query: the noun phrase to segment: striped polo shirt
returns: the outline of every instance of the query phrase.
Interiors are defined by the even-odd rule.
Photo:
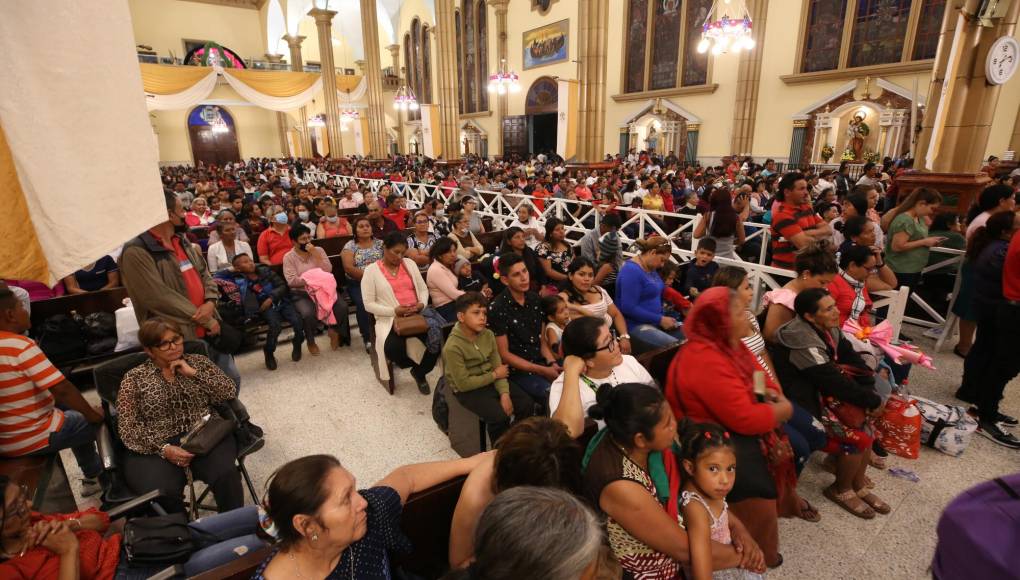
[[[54,398],[48,390],[64,380],[64,376],[46,357],[33,340],[24,336],[0,330],[0,456],[8,457],[25,455],[48,446],[50,432],[59,431],[63,424],[64,414],[54,406]]]
[[[772,267],[794,269],[796,246],[789,240],[806,229],[814,227],[823,221],[815,214],[811,204],[803,204],[799,206],[790,205],[783,202],[777,202],[774,207],[771,225],[772,245]]]

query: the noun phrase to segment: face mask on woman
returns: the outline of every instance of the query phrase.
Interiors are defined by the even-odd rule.
[[[281,213],[277,213],[274,217],[274,221],[279,224],[286,224],[287,222],[287,214],[282,212]]]
[[[327,221],[331,222],[329,223],[334,223],[338,222],[339,217],[337,216],[327,216]]]
[[[307,221],[309,218],[309,212],[307,211],[298,211],[298,216],[301,221]]]

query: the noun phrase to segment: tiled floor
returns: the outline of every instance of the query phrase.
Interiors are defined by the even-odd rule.
[[[243,378],[241,396],[255,421],[266,430],[267,447],[248,460],[249,470],[260,492],[272,471],[291,458],[321,452],[335,455],[367,486],[398,466],[407,463],[457,457],[431,418],[431,397],[420,395],[407,371],[397,371],[397,393],[391,397],[379,383],[357,336],[353,347],[306,358],[297,364],[289,361],[289,350],[281,346],[278,371],[265,371],[261,352],[248,353],[236,359]],[[894,512],[867,522],[851,516],[824,498],[820,491],[831,482],[832,476],[821,471],[816,460],[806,468],[799,485],[800,492],[821,511],[822,522],[813,524],[797,520],[783,520],[780,524],[784,565],[770,574],[771,578],[910,579],[930,577],[927,570],[936,541],[935,528],[942,509],[960,491],[990,478],[1020,470],[1020,452],[1006,449],[978,436],[963,456],[956,459],[926,448],[916,462],[892,457],[888,464],[913,470],[921,477],[918,484],[871,470],[877,494],[893,506]],[[938,371],[913,370],[910,389],[917,394],[942,402],[957,402],[951,397],[962,373],[962,360],[948,352],[934,356]],[[1013,382],[1002,410],[1012,415],[1020,415],[1019,385]],[[72,480],[78,471],[69,452],[63,457]],[[931,348],[931,342],[921,338],[920,345]],[[910,334],[921,336],[916,327]],[[438,371],[429,380],[434,384]]]

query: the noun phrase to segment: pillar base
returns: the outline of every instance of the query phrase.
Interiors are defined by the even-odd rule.
[[[920,187],[928,187],[939,191],[943,197],[943,202],[938,211],[945,213],[955,213],[962,216],[966,214],[973,202],[984,188],[991,184],[992,180],[987,174],[979,172],[953,173],[935,173],[916,171],[910,171],[896,178],[899,191],[899,199],[902,200],[914,190]]]
[[[572,173],[583,170],[587,171],[596,170],[604,171],[614,169],[617,165],[616,161],[602,161],[598,162],[567,162],[564,166],[568,171]]]
[[[433,164],[436,169],[442,169],[445,171],[449,169],[458,167],[464,164],[464,159],[439,159],[435,160]]]

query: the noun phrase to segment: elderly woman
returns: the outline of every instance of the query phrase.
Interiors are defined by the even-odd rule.
[[[577,257],[572,260],[568,272],[568,280],[563,292],[559,294],[564,300],[573,315],[588,316],[604,319],[616,333],[623,354],[630,354],[631,346],[625,319],[609,294],[604,288],[595,284],[595,266],[592,261],[585,257]]]
[[[625,318],[629,333],[633,341],[636,353],[669,346],[683,339],[684,335],[675,318],[666,315],[663,311],[663,295],[665,284],[658,272],[669,259],[672,249],[672,242],[656,235],[634,242],[640,253],[624,263],[618,274],[616,284],[616,305]]]
[[[316,228],[316,238],[321,239],[351,235],[351,227],[347,219],[338,215],[337,206],[331,199],[324,203],[323,207],[324,215],[320,218]]]
[[[610,547],[626,573],[638,580],[680,577],[682,565],[691,563],[687,533],[680,524],[679,503],[679,462],[673,451],[677,428],[676,419],[658,387],[637,383],[623,383],[613,388],[599,390],[596,404],[589,408],[588,417],[604,421],[607,426],[590,442],[583,465],[584,488],[590,501],[604,517]],[[731,509],[729,520],[734,545],[711,544],[713,569],[725,569],[739,566],[760,571],[764,568],[761,551],[750,537],[740,520]],[[651,474],[660,470],[666,474],[665,481],[657,485]]]
[[[233,223],[238,225],[236,239],[248,243],[250,240],[245,230],[238,221],[236,212],[228,209],[224,209],[217,213],[214,225],[218,227],[222,223]],[[220,240],[220,235],[216,227],[209,234],[208,243],[210,246]]]
[[[547,417],[532,417],[517,423],[501,437],[495,453],[475,467],[464,482],[453,516],[450,535],[449,556],[451,568],[465,568],[475,556],[475,532],[483,511],[502,492],[521,486],[536,486],[561,489],[573,493],[581,493],[580,471],[583,448],[570,436],[563,423]]]
[[[382,241],[374,238],[371,222],[364,215],[354,220],[354,238],[345,244],[341,252],[341,258],[346,276],[346,285],[348,294],[356,307],[356,318],[359,330],[367,351],[371,352],[371,342],[373,338],[370,319],[364,305],[361,288],[361,282],[366,268],[383,257],[383,246]]]
[[[407,236],[407,244],[408,246],[407,257],[413,260],[418,266],[421,273],[424,276],[432,259],[430,258],[429,251],[437,240],[437,236],[430,231],[430,225],[429,216],[422,211],[418,211],[413,218],[413,230],[411,234]]]
[[[454,301],[465,292],[459,288],[458,274],[454,271],[456,264],[459,260],[454,242],[448,238],[441,238],[429,249],[429,256],[432,261],[428,268],[426,275],[426,281],[433,307],[448,321],[452,322],[456,317]]]
[[[429,297],[428,290],[415,263],[404,255],[407,250],[406,236],[399,232],[393,232],[383,240],[384,250],[382,259],[366,266],[361,282],[361,290],[366,310],[375,316],[375,347],[380,375],[384,381],[390,379],[385,361],[389,360],[401,368],[409,368],[422,395],[432,392],[425,376],[434,368],[439,356],[438,344],[435,352],[421,345],[423,337],[399,336],[394,329],[395,318],[411,316],[424,313]]]
[[[390,556],[408,553],[412,547],[400,528],[401,510],[410,495],[440,483],[468,473],[479,464],[490,459],[491,453],[482,453],[469,458],[401,466],[370,488],[358,490],[354,476],[334,457],[327,455],[305,456],[285,464],[272,475],[264,503],[274,525],[272,531],[277,541],[273,552],[254,574],[253,580],[285,580],[321,578],[387,578],[391,576]]]
[[[200,418],[216,412],[213,406],[235,398],[236,384],[208,358],[201,355],[184,355],[183,336],[175,323],[152,317],[139,327],[138,338],[150,360],[128,371],[123,378],[117,397],[118,433],[127,449],[124,470],[127,484],[139,496],[157,488],[168,494],[160,501],[168,512],[185,512],[182,496],[187,480],[185,470],[189,468],[195,479],[206,482],[211,489],[219,511],[225,511],[241,507],[244,501],[240,475],[234,464],[238,452],[234,438],[228,435],[203,456],[196,456],[181,447],[181,438],[189,432]]]
[[[305,226],[297,224],[290,231],[293,248],[283,257],[283,273],[291,292],[295,308],[304,322],[304,331],[309,352],[316,357],[320,352],[314,338],[321,316],[326,324],[332,350],[337,350],[341,344],[350,345],[349,307],[337,290],[332,297],[328,292],[309,292],[309,286],[305,276],[308,271],[318,269],[327,274],[332,274],[332,265],[324,249],[312,244],[310,232]],[[330,312],[334,321],[328,322]],[[327,303],[329,297],[333,299],[332,304]]]
[[[824,288],[811,288],[799,293],[795,301],[796,318],[785,324],[777,331],[774,354],[777,372],[792,400],[823,422],[828,438],[825,451],[836,456],[836,481],[823,492],[827,498],[854,515],[866,519],[874,519],[875,513],[888,514],[892,509],[868,489],[866,473],[872,451],[873,433],[869,416],[881,416],[885,406],[875,388],[875,376],[839,330],[840,313],[832,296]]]
[[[580,437],[584,430],[584,422],[588,409],[595,405],[598,391],[604,388],[611,388],[624,383],[638,383],[654,385],[655,381],[644,367],[633,357],[622,352],[622,342],[613,336],[604,318],[589,316],[574,319],[566,326],[561,341],[564,357],[563,371],[550,387],[549,406],[553,417],[564,423],[573,437]]]
[[[208,226],[214,220],[212,212],[209,210],[207,201],[204,197],[198,196],[192,203],[189,210],[185,216],[185,222],[189,228],[201,227]]]
[[[458,256],[473,262],[478,260],[484,253],[484,249],[473,233],[469,229],[469,219],[464,213],[453,213],[449,219],[451,231],[448,237],[456,243]]]
[[[508,227],[516,227],[520,229],[524,232],[526,238],[526,242],[529,247],[537,251],[540,243],[546,238],[545,232],[546,228],[541,219],[535,216],[534,210],[530,204],[526,202],[522,202],[517,207],[515,211],[517,218],[510,223]]]
[[[778,430],[793,414],[793,409],[777,382],[762,368],[757,359],[741,340],[750,330],[746,301],[729,287],[712,287],[702,293],[691,312],[685,325],[688,340],[670,366],[666,387],[666,396],[677,417],[688,417],[694,421],[720,424],[733,434],[739,468],[733,489],[727,497],[733,511],[740,515],[763,550],[770,565],[779,563],[777,515],[793,515],[803,511],[811,512],[809,519],[818,519],[812,508],[797,498],[795,468],[791,449]],[[765,387],[764,395],[755,393],[756,384]]]
[[[463,211],[463,215],[468,221],[468,230],[473,234],[478,234],[485,233],[485,228],[480,216],[475,211],[478,205],[477,200],[470,196],[464,196],[460,201]]]
[[[234,257],[238,254],[246,254],[255,259],[251,246],[247,242],[241,241],[238,237],[238,233],[243,231],[235,222],[227,221],[219,221],[216,226],[216,231],[220,237],[217,242],[209,244],[207,252],[207,260],[209,271],[213,273],[230,268]]]

